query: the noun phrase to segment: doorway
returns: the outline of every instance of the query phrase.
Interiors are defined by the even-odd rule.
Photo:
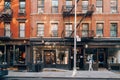
[[[104,68],[105,66],[105,53],[99,53],[98,56],[99,68]]]
[[[54,67],[56,63],[56,57],[55,50],[45,50],[44,53],[44,61],[45,67]]]

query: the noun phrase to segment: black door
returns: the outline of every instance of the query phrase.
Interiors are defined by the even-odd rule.
[[[44,53],[44,61],[45,67],[55,67],[56,61],[56,59],[55,50],[45,50]]]
[[[98,56],[99,67],[101,68],[105,67],[105,53],[99,53]]]

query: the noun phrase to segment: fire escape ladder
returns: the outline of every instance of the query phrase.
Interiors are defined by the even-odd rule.
[[[4,7],[3,10],[0,11],[0,22],[4,21],[5,22],[10,22],[11,21],[13,12],[9,5],[9,3],[5,3],[7,4],[5,6],[1,5],[0,6],[3,6]]]
[[[94,11],[94,5],[92,5],[90,9],[90,10],[87,11],[82,17],[76,27],[76,28],[81,27],[79,26],[82,21],[87,17],[93,16],[92,15]],[[68,37],[71,37],[74,32],[74,30],[73,30],[70,36]]]

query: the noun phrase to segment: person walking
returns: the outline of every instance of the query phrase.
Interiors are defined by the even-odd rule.
[[[93,60],[92,59],[93,55],[91,53],[89,60],[89,71],[93,71],[93,66],[92,68]]]

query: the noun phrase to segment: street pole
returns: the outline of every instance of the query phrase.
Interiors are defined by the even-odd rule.
[[[76,9],[77,5],[77,1],[75,0],[75,9],[74,22],[74,65],[73,72],[72,76],[75,76],[77,70],[76,69],[76,52],[77,54],[76,49],[76,16],[77,18],[76,13],[76,11],[77,7]]]

